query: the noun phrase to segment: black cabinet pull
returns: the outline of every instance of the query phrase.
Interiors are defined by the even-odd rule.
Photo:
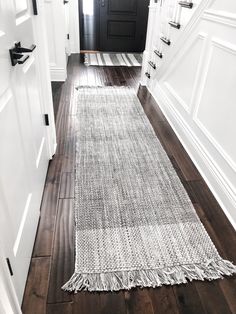
[[[70,2],[66,0],[65,0],[63,1],[64,5]]]
[[[170,20],[169,25],[177,29],[180,29],[181,25],[179,23],[172,21],[171,22]]]
[[[154,62],[150,61],[148,62],[151,67],[155,70],[156,70],[156,64]]]
[[[156,50],[154,52],[159,58],[163,58],[163,55],[160,51]]]
[[[164,37],[159,38],[166,44],[169,45],[171,44],[170,40]]]
[[[179,1],[179,5],[185,8],[187,8],[192,9],[193,5],[192,1],[191,3],[186,1]]]

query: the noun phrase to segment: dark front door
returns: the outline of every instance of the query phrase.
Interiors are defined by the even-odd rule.
[[[143,52],[145,45],[147,26],[149,0],[79,0],[80,16],[80,28],[81,50],[94,50],[120,52]]]
[[[99,49],[102,51],[129,52],[143,52],[145,45],[147,26],[149,0],[99,0],[100,12],[100,32]]]

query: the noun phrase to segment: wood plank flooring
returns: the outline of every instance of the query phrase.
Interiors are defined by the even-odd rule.
[[[81,55],[71,55],[68,65],[68,80],[63,84],[54,84],[54,101],[57,114],[56,122],[58,146],[57,153],[49,166],[41,210],[41,215],[22,307],[24,314],[170,314],[205,314],[236,314],[236,276],[212,282],[193,282],[186,285],[172,286],[166,286],[156,289],[136,289],[114,293],[95,293],[81,292],[76,295],[64,293],[60,288],[74,271],[73,217],[74,179],[74,162],[76,121],[73,117],[74,108],[71,100],[76,85],[102,85],[106,86],[117,85],[123,85],[138,88],[140,69],[123,67],[85,67],[81,62]],[[138,94],[139,98],[148,117],[157,135],[168,155],[191,199],[201,220],[222,256],[236,263],[236,234],[220,207],[163,115],[151,96],[145,88],[140,88]]]

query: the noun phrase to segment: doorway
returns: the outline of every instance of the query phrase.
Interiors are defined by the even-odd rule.
[[[98,47],[99,47],[98,40],[98,34],[97,30],[100,28],[98,28],[99,16],[99,6],[97,6],[98,2],[95,0],[79,0],[79,9],[80,31],[80,44],[81,50],[88,51],[92,51],[99,50]]]
[[[145,48],[148,14],[149,1],[139,0],[80,0],[79,7],[80,25],[81,51],[85,50],[119,52],[143,52]]]

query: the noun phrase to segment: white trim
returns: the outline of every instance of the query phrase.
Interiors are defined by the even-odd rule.
[[[47,37],[46,32],[45,6],[44,1],[40,1],[38,4],[38,15],[32,17],[34,32],[38,47],[37,46],[38,51],[39,75],[39,80],[41,87],[41,93],[43,108],[44,113],[49,115],[50,126],[46,127],[47,149],[49,158],[50,160],[55,153],[56,139],[56,131],[53,104],[51,86],[50,70],[49,59],[49,54]]]
[[[197,124],[199,128],[207,138],[209,141],[215,148],[228,164],[232,169],[232,170],[236,172],[236,164],[233,160],[223,148],[216,140],[213,136],[209,131],[198,118],[195,118],[194,120],[196,124]],[[236,194],[236,191],[235,192]]]
[[[196,105],[194,109],[193,115],[193,119],[199,128],[218,152],[224,159],[232,169],[232,170],[236,172],[236,164],[234,161],[223,148],[214,137],[211,133],[203,124],[198,118],[198,113],[205,86],[211,63],[214,50],[214,47],[216,47],[226,51],[235,55],[236,55],[236,45],[234,45],[228,42],[222,40],[216,37],[212,37],[211,41],[211,45],[209,51],[208,57],[206,59],[205,69],[201,78],[201,81],[199,91],[199,96],[198,94]]]
[[[199,83],[201,87],[201,82],[199,82],[200,71],[205,57],[205,53],[207,43],[208,35],[203,32],[199,32],[196,37],[193,37],[185,47],[175,58],[170,68],[166,70],[165,74],[162,76],[161,80],[165,87],[176,101],[186,112],[186,113],[190,115],[194,109],[195,98],[196,98],[198,93],[199,87]],[[181,62],[189,52],[199,41],[203,41],[200,48],[199,58],[196,73],[194,71],[194,83],[191,94],[189,104],[180,97],[175,89],[168,81],[172,73],[179,69],[178,67],[182,66]]]
[[[203,19],[218,23],[220,23],[229,26],[236,27],[236,14],[233,14],[225,11],[221,11],[209,9],[207,10],[206,10],[203,16]]]
[[[67,46],[68,42],[66,38],[66,25],[65,10],[65,6],[62,1],[43,0],[45,15],[45,24],[47,28],[52,30],[45,34],[47,38],[50,63],[51,81],[65,81],[67,76],[67,59],[66,48],[68,51],[69,54],[71,49]]]
[[[231,223],[236,231],[236,197],[234,189],[224,174],[219,168],[209,154],[205,149],[196,135],[186,123],[176,109],[171,103],[160,86],[156,81],[155,93],[150,92],[160,107],[171,126],[190,157],[209,187]]]
[[[219,39],[221,38],[216,37],[212,37],[212,42],[213,46],[217,47],[233,54],[236,55],[236,45],[226,41]]]
[[[190,114],[191,110],[191,109],[190,105],[186,105],[188,104],[181,98],[173,87],[166,81],[165,80],[164,85],[169,92],[175,99],[179,104],[181,106],[182,106],[185,111],[189,114]]]
[[[70,0],[68,4],[66,5],[69,5],[69,30],[70,40],[69,38],[70,46],[70,53],[79,53],[80,51],[80,38],[79,19],[79,1],[77,0]]]
[[[67,77],[67,71],[63,68],[61,68],[51,67],[50,71],[51,77],[51,81],[65,81]]]

